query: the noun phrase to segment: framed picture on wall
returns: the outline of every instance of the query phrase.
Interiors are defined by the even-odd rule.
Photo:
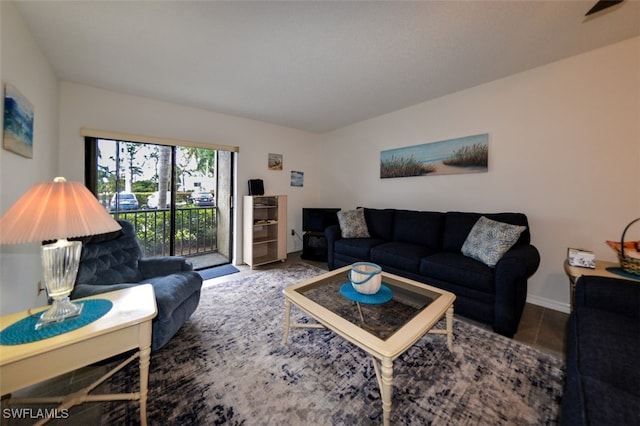
[[[275,170],[282,171],[283,169],[283,158],[282,154],[278,154],[270,153],[268,155],[268,169],[271,170]]]
[[[304,181],[304,173],[300,171],[291,171],[291,183],[290,185],[294,187],[303,187]]]
[[[33,158],[33,133],[34,111],[32,104],[11,84],[5,84],[4,109],[4,118],[3,147],[7,150],[27,158]]]
[[[440,175],[487,172],[489,156],[488,133],[463,137],[382,151],[380,155],[380,178],[393,178],[417,176]]]

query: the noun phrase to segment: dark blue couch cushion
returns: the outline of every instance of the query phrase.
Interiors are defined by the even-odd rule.
[[[526,244],[530,244],[530,234],[527,217],[521,213],[500,213],[486,214],[466,212],[447,212],[445,217],[444,232],[442,247],[445,251],[454,252],[460,252],[463,244],[472,228],[480,217],[484,216],[495,221],[502,222],[514,225],[526,226],[527,228],[521,233],[519,238],[515,245]]]
[[[430,248],[439,249],[441,245],[441,238],[444,220],[444,214],[440,212],[427,212],[403,210],[397,210],[395,216],[395,228],[392,240],[420,245]]]
[[[615,382],[598,380],[587,377],[582,377],[582,386],[586,412],[585,411],[586,424],[593,425],[614,425],[618,426],[627,425],[640,425],[640,397],[625,391],[616,386]]]
[[[628,374],[637,377],[633,370],[638,370],[636,357],[635,367],[629,367],[628,363],[620,363],[620,371],[615,371],[619,352],[614,353],[603,348],[607,354],[603,354],[602,348],[599,342],[602,335],[595,335],[580,329],[586,328],[591,321],[579,320],[575,310],[569,318],[567,337],[566,370],[566,383],[562,401],[560,424],[564,426],[590,425],[640,425],[640,397],[637,390],[640,389],[640,382],[635,384],[636,391],[630,392],[619,386],[617,381],[620,375]],[[601,348],[595,350],[596,354],[590,355],[592,343]],[[623,380],[623,386],[627,387],[633,379]],[[617,315],[619,321],[630,322],[622,316]],[[596,359],[599,355],[607,357],[599,361]],[[604,377],[614,370],[611,378]],[[638,343],[635,347],[637,352]],[[621,352],[626,352],[626,348]]]
[[[431,248],[419,245],[395,241],[377,245],[371,249],[371,261],[384,267],[388,265],[401,270],[415,273],[419,272],[421,258],[435,253],[436,249]]]
[[[375,238],[349,238],[345,239],[336,240],[334,250],[338,253],[363,260],[370,260],[370,254],[371,248],[384,242],[384,240]]]
[[[364,213],[370,236],[373,238],[387,240],[387,241],[392,240],[394,229],[394,225],[395,209],[376,209],[364,208]]]
[[[640,369],[637,364],[640,360],[640,323],[636,321],[625,320],[625,317],[612,312],[591,308],[583,307],[576,312],[577,352],[577,365],[583,376],[598,380],[614,383],[620,389],[640,397]]]
[[[493,294],[496,290],[494,285],[495,279],[494,270],[481,262],[457,253],[443,252],[439,252],[421,259],[419,272],[423,275],[455,283],[459,285],[480,291]]]

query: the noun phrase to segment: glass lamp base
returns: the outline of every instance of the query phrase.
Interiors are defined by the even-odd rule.
[[[83,307],[82,303],[73,304],[68,297],[62,297],[64,298],[54,300],[50,309],[49,309],[42,314],[35,326],[35,331],[45,326],[61,322],[67,319],[77,317],[81,314]]]

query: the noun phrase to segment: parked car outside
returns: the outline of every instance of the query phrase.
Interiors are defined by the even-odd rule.
[[[156,191],[148,198],[147,203],[147,207],[151,209],[156,209],[158,208],[159,198],[159,193],[160,192]],[[166,204],[165,208],[169,208],[171,204],[171,192],[167,190],[166,199]]]
[[[190,196],[191,203],[192,202],[200,207],[215,206],[215,202],[213,196],[210,192],[204,191],[194,191]]]
[[[134,193],[128,192],[121,192],[117,194],[114,194],[110,202],[110,210],[114,212],[118,206],[120,211],[127,210],[137,210],[139,207],[139,203]],[[116,202],[116,197],[117,199],[118,202]]]

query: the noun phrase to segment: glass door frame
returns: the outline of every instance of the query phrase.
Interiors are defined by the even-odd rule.
[[[171,198],[169,214],[169,255],[175,255],[176,249],[176,230],[177,226],[176,203],[177,169],[177,150],[187,146],[178,145],[160,144],[153,141],[132,141],[107,137],[94,137],[85,135],[85,184],[99,199],[100,195],[98,186],[99,170],[98,145],[100,140],[110,140],[116,143],[133,143],[143,145],[167,146],[171,148],[171,168],[170,187]],[[224,178],[225,182],[220,182],[218,166],[219,161],[216,162],[216,170],[215,175],[216,179],[215,186],[216,202],[219,194],[234,194],[235,150],[227,151],[216,146],[208,147],[199,144],[198,148],[211,150],[216,152],[216,159],[220,158],[221,151],[230,153],[226,160]],[[225,214],[227,221],[224,226],[228,228],[223,242],[216,238],[215,244],[215,252],[220,253],[227,261],[221,264],[233,262],[233,246],[234,240],[233,235],[234,209],[232,195],[230,200],[226,200],[221,204],[229,206]],[[215,216],[214,231],[217,236],[219,225],[219,207],[215,207]],[[220,185],[226,185],[225,190],[219,191]],[[227,247],[221,248],[220,244],[221,241]],[[116,192],[121,190],[116,185]],[[107,206],[110,200],[106,200]]]

